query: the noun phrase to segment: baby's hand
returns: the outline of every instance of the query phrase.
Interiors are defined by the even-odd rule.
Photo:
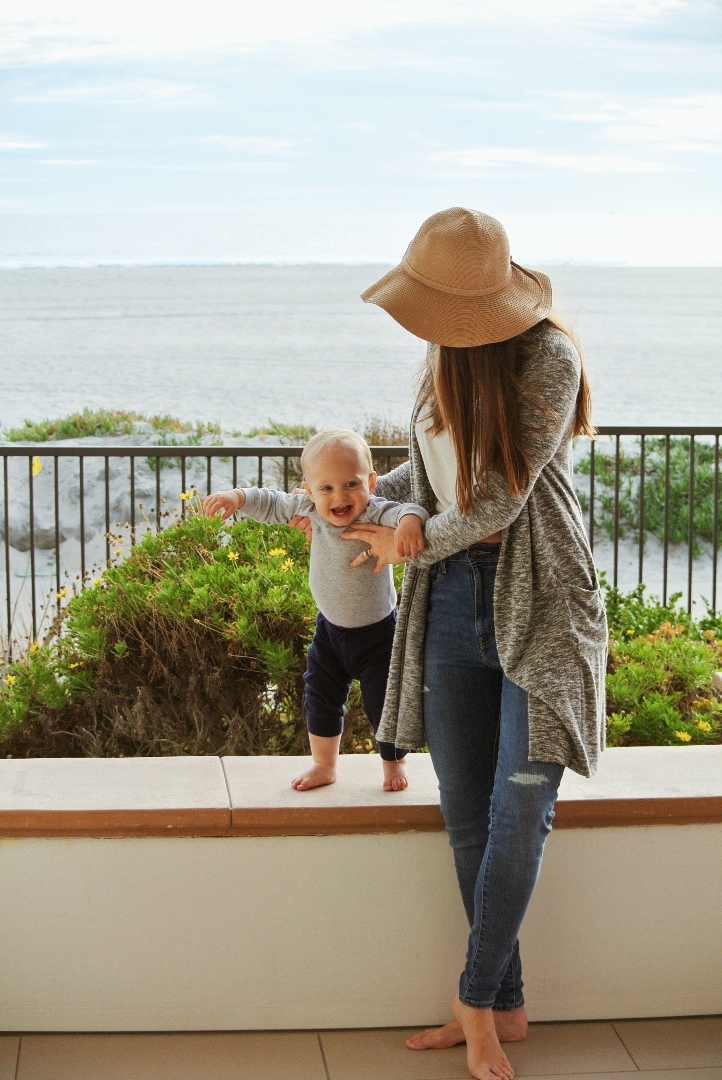
[[[208,518],[220,513],[223,520],[225,520],[244,505],[246,496],[241,489],[231,489],[216,492],[206,497],[203,504],[204,513]]]
[[[421,519],[414,514],[406,514],[401,519],[395,530],[394,539],[397,552],[399,556],[416,558],[424,549],[424,539]]]

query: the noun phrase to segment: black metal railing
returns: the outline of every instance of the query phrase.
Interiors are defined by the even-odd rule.
[[[263,485],[265,479],[286,490],[301,477],[298,465],[303,446],[288,446],[62,446],[45,443],[0,447],[2,462],[2,520],[3,558],[0,579],[2,592],[4,653],[8,658],[13,656],[13,646],[22,645],[15,634],[35,642],[41,629],[62,605],[61,586],[81,588],[93,577],[90,568],[110,564],[114,529],[127,527],[131,547],[142,530],[160,531],[169,517],[185,518],[187,488],[205,495],[222,483],[236,487],[242,463],[256,461],[253,470],[243,476],[242,483]],[[378,471],[385,471],[407,456],[407,447],[371,447]],[[39,526],[37,489],[43,473],[46,527]],[[62,547],[71,531],[78,532],[76,550],[64,558]],[[120,515],[113,503],[113,488],[128,495]],[[68,527],[68,485],[77,504],[73,510],[74,526]],[[112,475],[112,462],[127,461],[125,476]],[[100,463],[100,473],[90,479],[86,465],[90,460]],[[18,569],[13,569],[14,553],[28,554],[25,564]],[[39,552],[52,551],[52,561],[39,569]],[[90,525],[87,504],[95,499],[96,520]],[[63,462],[72,465],[72,475],[61,477]],[[139,494],[139,463],[145,474],[143,488]],[[47,593],[42,595],[41,577],[49,578]],[[153,498],[154,506],[138,500],[140,496]],[[17,588],[13,589],[13,578],[21,579]]]
[[[110,564],[115,529],[125,529],[131,546],[143,530],[161,530],[169,518],[185,517],[188,489],[207,495],[214,487],[272,483],[286,490],[298,480],[301,446],[63,446],[46,443],[1,446],[3,559],[0,568],[3,652],[8,656],[26,640],[36,640],[61,605],[63,589],[82,588],[92,577],[92,569]],[[667,601],[673,589],[684,593],[689,612],[696,601],[696,585],[713,609],[717,608],[718,550],[720,537],[719,458],[721,427],[603,427],[596,442],[579,438],[575,448],[575,482],[594,555],[611,584],[625,588],[644,582]],[[407,458],[407,447],[371,447],[379,472]]]

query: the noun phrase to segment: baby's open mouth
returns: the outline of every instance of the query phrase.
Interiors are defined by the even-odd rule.
[[[352,504],[350,504],[345,506],[332,508],[331,511],[332,515],[339,517],[346,516],[352,509]]]

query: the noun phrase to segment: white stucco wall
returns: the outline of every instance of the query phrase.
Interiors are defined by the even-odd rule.
[[[0,1025],[3,1030],[199,1030],[424,1025],[445,1020],[465,949],[466,928],[445,833],[405,833],[387,835],[269,837],[0,840]],[[693,1014],[722,1011],[722,925],[718,916],[722,882],[722,825],[566,830],[551,834],[540,881],[521,935],[529,1010],[535,1020]]]

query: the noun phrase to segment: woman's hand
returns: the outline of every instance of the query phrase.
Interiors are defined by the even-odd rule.
[[[288,522],[289,526],[298,529],[304,533],[308,542],[312,542],[312,534],[313,532],[311,520],[305,516],[294,515]],[[302,494],[307,494],[306,488],[301,487],[295,487],[291,494],[295,495]]]
[[[367,544],[367,549],[376,560],[375,573],[379,573],[389,564],[401,563],[406,560],[397,553],[395,539],[395,530],[390,527],[377,525],[369,523],[357,523],[341,535],[343,540],[361,540]],[[368,560],[366,552],[362,552],[350,563],[350,567],[358,567]]]
[[[288,524],[291,527],[298,529],[304,533],[308,542],[311,543],[313,530],[311,521],[308,517],[296,515],[289,519]]]

